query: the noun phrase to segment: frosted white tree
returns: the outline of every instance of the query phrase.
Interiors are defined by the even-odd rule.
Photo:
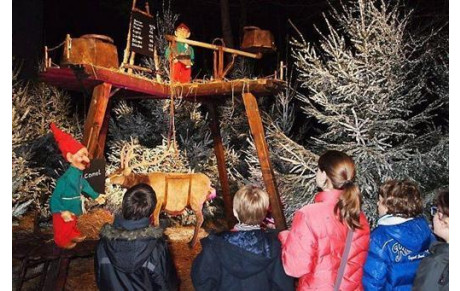
[[[428,201],[435,190],[448,185],[448,135],[446,118],[448,98],[448,44],[443,27],[426,33],[410,30],[411,12],[407,12],[397,3],[374,0],[369,1],[353,0],[334,8],[328,16],[324,15],[326,32],[316,29],[321,38],[318,43],[307,42],[299,32],[300,38],[291,40],[294,63],[301,89],[297,89],[291,77],[285,91],[278,94],[271,106],[264,106],[264,100],[259,101],[259,107],[270,114],[264,115],[267,139],[282,201],[288,222],[292,219],[293,212],[312,200],[316,192],[315,175],[318,156],[327,149],[341,150],[353,156],[358,167],[358,182],[363,194],[364,210],[374,226],[376,219],[376,197],[379,185],[388,178],[412,179],[419,183]],[[249,176],[239,170],[237,177],[253,183],[263,185],[258,161],[252,141],[247,135],[247,145],[241,154],[246,163]],[[292,98],[294,94],[299,101],[305,119],[296,121],[312,128],[305,130],[301,126],[293,130],[293,115],[297,118]]]
[[[12,213],[13,217],[18,217],[30,210],[38,211],[40,218],[45,218],[49,216],[48,200],[54,186],[55,179],[65,171],[67,164],[62,157],[49,130],[50,122],[54,122],[64,129],[80,139],[82,122],[76,116],[71,114],[70,97],[60,90],[42,83],[24,82],[18,79],[20,64],[13,69],[12,90],[12,199]]]
[[[307,89],[307,94],[297,96],[303,103],[302,109],[306,115],[315,118],[323,127],[322,134],[313,138],[312,148],[319,153],[326,149],[336,149],[352,154],[358,166],[358,182],[364,195],[364,209],[373,218],[377,190],[380,183],[389,178],[408,178],[419,181],[425,194],[448,182],[448,139],[447,130],[434,121],[438,114],[444,114],[448,100],[447,79],[448,70],[446,49],[448,40],[439,36],[442,30],[432,31],[427,35],[412,34],[409,29],[412,12],[406,12],[396,3],[372,0],[368,1],[358,0],[341,5],[328,16],[324,16],[328,32],[318,31],[321,37],[318,44],[309,43],[302,38],[293,40],[293,55],[301,86]],[[444,86],[431,87],[433,81]]]

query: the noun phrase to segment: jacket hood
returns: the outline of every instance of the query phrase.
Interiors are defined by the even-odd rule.
[[[163,229],[151,226],[147,226],[142,228],[128,230],[124,228],[117,228],[115,225],[105,224],[101,230],[100,235],[103,246],[110,260],[117,269],[126,273],[131,273],[137,270],[145,263],[152,252],[157,246],[159,242],[159,239],[163,237]]]
[[[243,279],[250,277],[266,269],[268,265],[272,263],[274,259],[279,259],[280,245],[276,238],[276,234],[272,233],[267,236],[263,230],[253,230],[249,231],[226,232],[216,235],[211,235],[201,241],[204,248],[207,244],[216,254],[216,258],[221,261],[222,265],[228,272],[236,277]]]
[[[433,236],[429,227],[425,219],[421,217],[417,217],[412,219],[403,219],[390,215],[382,217],[379,221],[379,227],[392,238],[398,242],[405,247],[412,251],[419,252],[428,249],[432,241]]]
[[[432,244],[430,248],[430,252],[433,254],[447,254],[448,257],[449,251],[449,245],[448,243],[440,242],[436,242]]]

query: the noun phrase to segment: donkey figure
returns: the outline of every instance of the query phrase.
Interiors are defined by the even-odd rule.
[[[133,173],[132,169],[141,166],[158,164],[168,155],[166,154],[152,162],[145,162],[144,157],[141,163],[130,166],[129,163],[134,156],[134,145],[125,146],[121,149],[120,160],[120,167],[107,178],[108,183],[120,185],[125,188],[129,188],[137,184],[142,183],[150,185],[156,193],[157,203],[153,213],[153,225],[159,226],[159,216],[161,209],[171,215],[180,215],[186,207],[190,209],[196,214],[196,223],[192,240],[188,243],[192,249],[196,244],[198,236],[198,232],[203,222],[202,206],[205,201],[215,198],[216,194],[216,190],[211,185],[210,179],[204,173],[169,173],[155,172],[144,174]]]

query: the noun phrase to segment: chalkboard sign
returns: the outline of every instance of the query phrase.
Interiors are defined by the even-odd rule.
[[[131,24],[131,44],[130,42],[131,51],[147,56],[153,56],[154,50],[154,32],[155,28],[153,18],[141,13],[137,11],[132,11]]]
[[[97,159],[92,159],[90,163],[90,167],[84,170],[83,174],[83,178],[85,178],[96,192],[101,193],[105,193],[105,159],[101,158]]]

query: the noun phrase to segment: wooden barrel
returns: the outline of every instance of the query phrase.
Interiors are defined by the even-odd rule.
[[[80,38],[74,38],[70,40],[69,44],[64,46],[64,50],[61,61],[61,66],[65,66],[71,64],[91,64],[97,66],[108,68],[113,68],[115,69],[119,67],[117,49],[113,43],[113,39],[108,36],[93,34],[82,35]],[[68,53],[65,51],[68,50]]]

